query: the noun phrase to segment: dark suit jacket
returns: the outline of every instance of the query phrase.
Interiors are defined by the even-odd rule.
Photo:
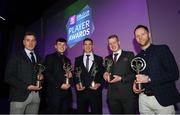
[[[7,65],[5,75],[5,80],[10,86],[10,100],[13,101],[25,101],[27,98],[30,92],[30,91],[27,90],[28,85],[33,84],[35,85],[36,83],[37,72],[34,65],[31,62],[31,61],[24,50],[22,51],[17,53],[16,55],[12,56]],[[36,53],[37,63],[41,62],[40,61],[40,58]]]
[[[75,70],[76,68],[76,67],[80,67],[82,70],[81,76],[80,76],[83,86],[87,87],[86,88],[90,87],[91,83],[93,79],[92,74],[92,69],[95,64],[97,65],[97,69],[98,73],[97,71],[95,78],[95,82],[98,83],[102,84],[103,80],[103,71],[104,71],[102,63],[103,63],[103,61],[102,57],[98,56],[94,54],[94,59],[93,64],[89,72],[87,70],[85,66],[84,67],[83,59],[83,55],[78,57],[76,57],[75,62]],[[77,84],[79,82],[77,77],[75,75],[74,80],[75,78],[75,84]],[[99,89],[101,89],[100,87]]]
[[[175,85],[175,81],[178,80],[179,76],[179,74],[178,67],[176,63],[173,55],[167,45],[152,45],[146,50],[149,50],[149,58],[146,60],[147,62],[148,73],[151,80],[151,86],[157,100],[162,106],[166,106],[174,104],[180,101],[180,95],[177,90]]]
[[[60,89],[61,86],[64,82],[65,84],[65,79],[66,77],[64,76],[65,72],[63,68],[64,61],[65,62],[71,64],[71,62],[65,55],[61,55],[57,52],[50,54],[46,56],[45,63],[46,68],[45,73],[45,84],[47,87],[47,96],[59,95],[60,96],[66,96],[71,94],[71,88],[67,89],[69,90],[64,90]]]
[[[119,97],[129,97],[127,96],[131,97],[134,96],[132,89],[132,85],[135,78],[134,74],[133,73],[130,65],[131,61],[134,57],[134,56],[133,52],[123,51],[122,52],[122,53],[116,62],[116,63],[113,64],[110,71],[111,75],[111,80],[113,75],[118,75],[122,77],[122,80],[116,83],[110,84],[109,83],[108,97],[113,98],[114,96]],[[112,54],[106,57],[107,58],[108,58],[112,60]]]

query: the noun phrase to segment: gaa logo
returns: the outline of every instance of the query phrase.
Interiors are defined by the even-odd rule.
[[[74,15],[70,17],[70,23],[69,21],[70,25],[74,25],[76,22],[76,15]]]

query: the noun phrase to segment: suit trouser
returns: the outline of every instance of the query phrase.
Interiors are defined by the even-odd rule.
[[[102,93],[100,90],[99,92],[90,90],[89,89],[78,93],[77,98],[77,103],[78,113],[82,114],[83,113],[87,114],[88,112],[89,114],[88,110],[90,106],[91,112],[93,114],[102,114]]]
[[[136,108],[135,103],[135,97],[131,97],[127,96],[126,98],[116,97],[112,97],[108,98],[108,102],[110,110],[111,113],[114,114],[134,114],[135,112],[135,106]]]
[[[175,112],[174,105],[172,105],[165,107],[160,105],[156,99],[155,96],[148,96],[143,93],[142,92],[139,96],[139,110],[141,114],[147,114],[145,115],[149,114],[153,114],[151,115],[156,114],[175,114]]]
[[[56,94],[53,95],[55,96],[48,97],[47,100],[47,113],[52,114],[69,114],[71,111],[70,112],[72,100],[71,95],[64,96]]]
[[[28,97],[24,102],[18,102],[14,101],[10,103],[10,114],[38,114],[39,106],[40,102],[39,93],[37,92],[31,92]]]

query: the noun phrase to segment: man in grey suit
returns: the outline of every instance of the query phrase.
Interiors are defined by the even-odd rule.
[[[110,112],[113,114],[134,114],[135,112],[135,96],[132,90],[133,81],[134,79],[134,75],[132,71],[131,70],[130,64],[132,59],[134,58],[134,56],[133,52],[128,51],[124,51],[121,49],[120,48],[120,42],[117,35],[112,35],[108,37],[108,43],[109,47],[112,52],[113,53],[106,57],[106,59],[111,60],[113,60],[112,67],[111,65],[110,71],[106,71],[103,76],[105,80],[109,83],[108,92],[108,97],[107,95],[108,103],[110,108]]]
[[[42,88],[40,85],[40,87],[36,85],[37,75],[37,70],[35,69],[36,63],[38,63],[40,58],[39,57],[36,53],[35,55],[34,49],[36,45],[36,41],[35,34],[32,32],[26,32],[23,40],[24,50],[11,57],[11,58],[8,63],[7,66],[5,74],[5,80],[10,86],[10,114],[37,114],[39,109],[39,105],[40,101],[39,92]],[[39,80],[41,80],[44,78],[43,77],[41,74]]]

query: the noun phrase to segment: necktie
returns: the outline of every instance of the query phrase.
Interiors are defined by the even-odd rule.
[[[86,68],[88,72],[89,69],[89,56],[91,55],[85,55],[87,56],[86,63]]]
[[[35,63],[35,58],[33,54],[33,52],[29,53],[31,54],[31,61],[34,65]]]
[[[117,60],[118,53],[115,53],[114,56],[114,60],[113,58],[114,64]]]

